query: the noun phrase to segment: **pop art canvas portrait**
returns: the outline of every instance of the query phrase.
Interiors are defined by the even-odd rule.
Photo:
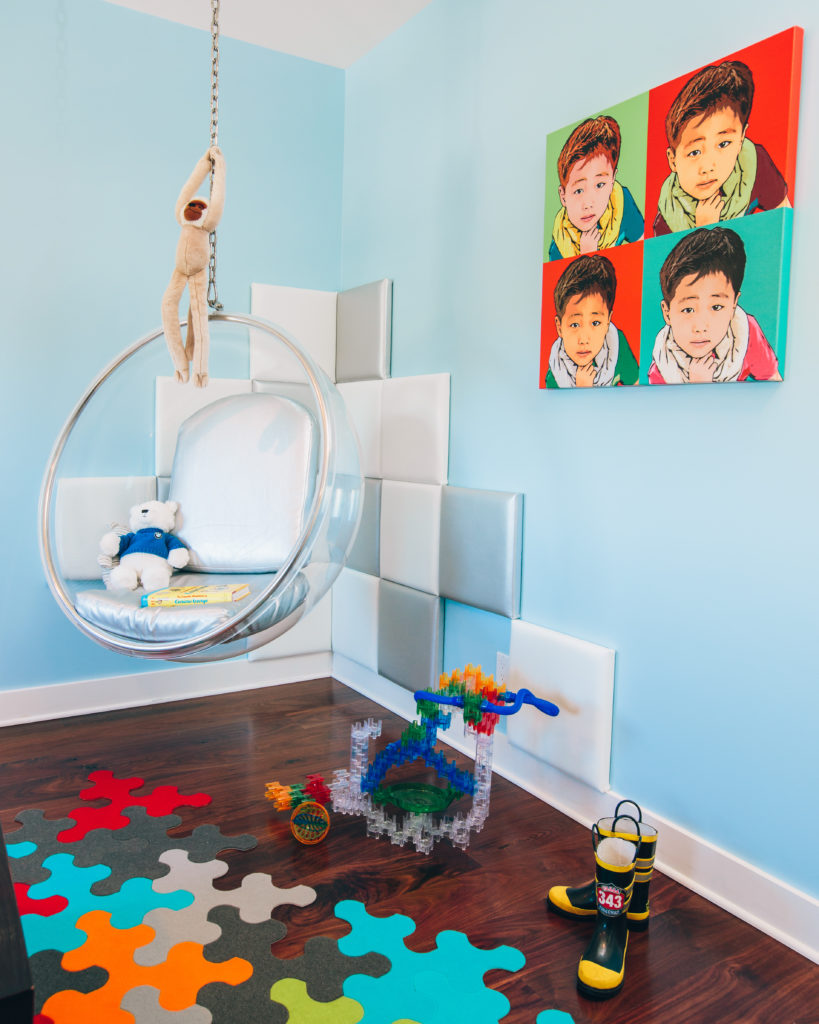
[[[803,31],[792,28],[691,71],[663,85],[547,135],[540,389],[563,389],[641,384],[777,382],[783,380]]]

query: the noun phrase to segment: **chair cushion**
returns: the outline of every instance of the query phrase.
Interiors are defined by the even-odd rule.
[[[314,495],[318,450],[318,432],[314,418],[303,405],[291,399],[268,393],[250,393],[221,398],[190,416],[180,428],[168,497],[180,504],[175,533],[190,550],[189,570],[222,573],[269,573],[282,567],[298,540]]]
[[[156,608],[141,608],[142,588],[134,591],[105,589],[102,583],[86,580],[74,595],[75,607],[80,616],[88,622],[116,635],[132,639],[162,642],[190,639],[227,621],[246,607],[273,580],[274,574],[257,574],[237,576],[178,573],[172,577],[172,586],[204,586],[212,583],[245,582],[250,585],[250,594],[238,602],[203,605]],[[300,573],[295,575],[282,593],[271,597],[259,611],[250,629],[244,629],[237,636],[247,636],[268,628],[294,611],[305,599],[308,589],[307,579]]]

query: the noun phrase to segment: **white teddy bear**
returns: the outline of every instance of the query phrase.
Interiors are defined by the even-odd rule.
[[[178,504],[172,501],[148,500],[131,508],[129,521],[131,532],[120,535],[115,532],[106,533],[100,540],[100,552],[107,558],[119,558],[119,564],[114,566],[106,580],[108,589],[135,589],[141,584],[146,592],[168,588],[173,568],[182,569],[189,561],[189,552],[170,531],[174,528]]]

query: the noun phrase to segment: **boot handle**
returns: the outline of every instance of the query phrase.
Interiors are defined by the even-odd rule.
[[[623,799],[616,805],[615,812],[615,821],[619,814],[620,808],[625,804],[631,804],[637,811],[637,821],[642,823],[642,811],[636,801],[628,799]]]
[[[635,830],[638,837],[638,842],[641,841],[641,837],[640,822],[630,815],[616,815],[613,820],[611,831],[616,834],[617,828],[617,822],[622,819],[631,820],[635,827]],[[595,852],[601,840],[599,827],[596,821],[592,826],[592,832],[593,848]]]

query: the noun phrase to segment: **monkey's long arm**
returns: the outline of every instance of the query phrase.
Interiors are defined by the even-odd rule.
[[[176,205],[175,212],[176,220],[181,223],[182,211],[193,198],[209,173],[211,168],[210,150],[197,163],[192,173],[180,192]]]
[[[225,199],[225,162],[222,154],[218,147],[211,147],[208,154],[209,169],[211,158],[213,162],[213,176],[209,204],[203,222],[204,229],[209,233],[215,230],[221,217]]]

